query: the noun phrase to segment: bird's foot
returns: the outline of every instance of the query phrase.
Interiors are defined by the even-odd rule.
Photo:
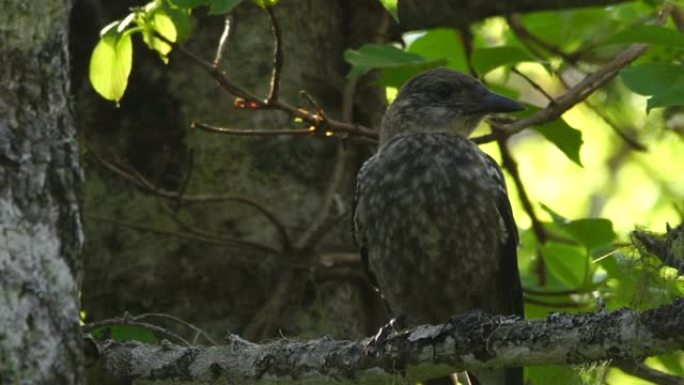
[[[402,323],[402,317],[398,317],[392,319],[386,324],[380,328],[376,334],[370,338],[364,349],[367,356],[374,356],[380,354],[383,350],[383,346],[387,338],[391,332],[395,332],[399,330]]]

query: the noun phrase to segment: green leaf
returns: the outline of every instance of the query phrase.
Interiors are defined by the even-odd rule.
[[[609,245],[615,240],[616,237],[611,220],[600,218],[585,218],[571,221],[562,227],[590,251],[596,249]]]
[[[439,60],[428,61],[418,64],[411,64],[393,68],[386,68],[381,71],[380,77],[378,83],[384,86],[399,88],[408,80],[419,73],[432,68],[445,65],[446,63],[446,59],[437,59]]]
[[[111,339],[123,342],[133,340],[146,343],[155,343],[159,341],[154,334],[148,330],[139,326],[125,325],[114,325],[112,326],[104,326],[94,329],[91,333],[96,339]]]
[[[149,23],[143,34],[143,40],[149,48],[158,52],[164,64],[168,62],[167,54],[171,51],[172,47],[162,40],[155,36],[155,32],[172,42],[176,42],[178,37],[178,32],[173,20],[166,12],[164,8],[155,8],[146,19]]]
[[[186,10],[173,7],[168,4],[165,0],[162,4],[163,11],[167,14],[174,26],[176,33],[176,42],[183,42],[190,36],[193,26],[192,22],[194,22],[190,16],[190,10]]]
[[[621,31],[607,40],[605,44],[622,43],[646,43],[656,45],[660,45],[678,48],[684,48],[684,35],[674,29],[651,25],[639,25]]]
[[[443,28],[429,30],[410,44],[406,50],[408,52],[417,54],[422,56],[428,60],[442,60],[446,59],[446,65],[451,68],[464,72],[468,72],[467,62],[463,45],[458,33],[453,29]]]
[[[676,82],[684,79],[684,65],[658,62],[636,65],[626,68],[621,71],[621,77],[626,86],[636,93],[643,95],[653,95],[661,93],[669,88]]]
[[[397,8],[397,0],[380,0],[383,6],[394,19],[399,24],[399,20]]]
[[[262,8],[265,8],[272,7],[278,4],[279,0],[253,0],[255,4]],[[221,1],[219,0],[211,0],[214,1]]]
[[[184,8],[195,8],[200,6],[207,5],[212,1],[210,0],[169,0],[170,2],[179,7]]]
[[[582,287],[586,280],[589,263],[589,257],[584,248],[555,242],[547,242],[542,247],[541,252],[547,265],[548,270],[565,285],[571,288],[575,288]]]
[[[501,46],[499,47],[475,49],[472,55],[472,63],[477,72],[482,76],[495,69],[501,66],[511,64],[522,62],[536,62],[537,60],[521,48],[513,46]]]
[[[349,49],[345,51],[344,56],[345,60],[351,64],[352,68],[348,76],[353,77],[360,76],[373,69],[383,69],[405,67],[424,65],[436,61],[430,61],[419,55],[413,53],[409,53],[391,45],[377,45],[369,44],[361,47],[357,50],[353,50]]]
[[[218,15],[225,14],[230,12],[238,5],[243,1],[241,0],[211,0],[211,7],[210,14],[214,15]],[[275,5],[276,1],[271,1],[272,5],[267,5],[270,6]],[[267,6],[262,6],[263,9]]]
[[[669,89],[662,93],[657,94],[647,100],[647,112],[654,108],[672,106],[684,105],[684,79],[680,79],[674,83]]]
[[[542,203],[540,203],[541,208],[549,214],[556,225],[562,226],[568,223],[569,222],[567,218],[563,216],[548,206]]]
[[[681,90],[684,85],[684,65],[658,62],[653,62],[632,66],[621,71],[621,77],[625,85],[635,93],[643,95],[652,95],[647,104],[647,111],[653,108],[674,105],[680,105],[684,104],[684,91]]]
[[[567,157],[581,167],[582,165],[579,152],[583,142],[581,131],[578,130],[570,126],[562,119],[557,119],[541,126],[536,126],[532,128],[542,134],[545,138],[551,142],[564,153]]]
[[[91,56],[89,68],[89,77],[92,85],[96,92],[106,99],[118,103],[124,94],[127,84],[132,65],[132,44],[130,34],[119,34],[112,30],[102,37],[95,47]]]

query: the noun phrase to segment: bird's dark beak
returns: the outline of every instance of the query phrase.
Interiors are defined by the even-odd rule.
[[[490,91],[479,103],[483,112],[493,113],[500,112],[510,112],[519,111],[525,109],[523,105],[516,101]]]

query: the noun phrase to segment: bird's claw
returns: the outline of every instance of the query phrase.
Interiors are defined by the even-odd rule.
[[[383,351],[383,346],[386,340],[390,333],[399,329],[399,325],[401,322],[401,318],[392,318],[388,323],[381,327],[378,331],[374,336],[370,338],[364,349],[366,355],[371,356],[375,356],[379,354]]]

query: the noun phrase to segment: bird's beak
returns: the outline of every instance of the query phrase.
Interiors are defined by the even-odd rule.
[[[498,112],[510,112],[519,111],[525,109],[523,105],[516,101],[490,91],[478,104],[480,105],[483,112],[495,113]]]

